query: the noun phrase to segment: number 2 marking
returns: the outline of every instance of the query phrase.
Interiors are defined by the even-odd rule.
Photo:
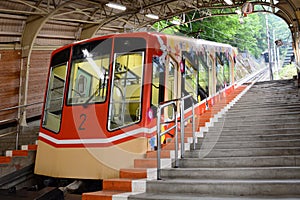
[[[82,122],[80,124],[78,129],[81,130],[85,130],[84,123],[86,122],[87,118],[86,114],[81,114],[80,117],[81,120],[82,118]]]

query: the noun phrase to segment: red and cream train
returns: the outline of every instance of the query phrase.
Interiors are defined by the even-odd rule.
[[[35,173],[53,177],[84,179],[100,179],[118,177],[118,169],[133,167],[133,159],[142,158],[146,151],[153,148],[153,138],[156,134],[156,111],[159,103],[165,101],[178,98],[188,94],[192,95],[197,106],[201,105],[200,101],[207,97],[213,97],[218,91],[233,84],[234,80],[234,63],[235,49],[230,45],[177,36],[146,32],[115,34],[89,39],[65,46],[56,50],[52,53],[39,137],[35,168]]]

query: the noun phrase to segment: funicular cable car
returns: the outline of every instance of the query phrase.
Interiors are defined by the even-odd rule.
[[[198,102],[214,94],[225,85],[233,84],[234,48],[229,45],[176,36],[166,35],[159,33],[145,33],[141,32],[109,35],[82,41],[68,45],[56,50],[52,54],[45,97],[36,158],[35,173],[53,177],[88,179],[100,179],[118,177],[118,169],[133,167],[133,159],[143,158],[146,151],[154,148],[152,140],[156,132],[156,108],[160,102],[178,98],[188,94],[192,95],[194,102]]]

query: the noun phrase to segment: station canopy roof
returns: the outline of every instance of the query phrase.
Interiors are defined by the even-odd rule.
[[[299,32],[300,22],[300,0],[202,0],[115,0],[111,1],[99,0],[0,0],[0,48],[17,47],[25,48],[38,47],[58,47],[79,40],[111,33],[126,32],[146,30],[156,22],[163,20],[172,20],[176,18],[178,23],[187,23],[190,21],[196,21],[202,18],[211,16],[212,10],[217,10],[217,15],[232,14],[237,14],[238,10],[246,13],[265,12],[272,13],[282,18],[289,26],[293,33]],[[186,17],[186,13],[194,13],[198,12],[197,18],[191,17]]]

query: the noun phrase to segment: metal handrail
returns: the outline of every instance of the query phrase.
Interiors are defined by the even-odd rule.
[[[11,132],[5,133],[4,134],[0,134],[0,138],[3,137],[14,134],[17,132],[15,131]]]
[[[14,106],[7,108],[0,109],[0,112],[12,110],[20,108],[27,107],[34,105],[41,104],[43,103],[43,101],[41,102],[37,102],[29,104],[17,106]]]
[[[165,135],[166,134],[170,131],[174,129],[175,129],[175,167],[178,167],[178,139],[177,134],[178,136],[177,113],[176,100],[172,100],[170,101],[164,102],[158,106],[157,121],[157,180],[160,180],[161,178],[161,171],[160,173],[161,167],[161,162],[160,164],[161,158],[160,159],[161,150],[161,136]],[[173,110],[174,116],[174,120],[169,121],[165,122],[165,119],[163,123],[161,122],[162,110],[167,107],[168,107],[171,106]],[[171,123],[174,122],[174,125],[170,127],[166,130],[165,131],[161,131],[161,126],[167,124]]]
[[[180,102],[180,123],[181,145],[181,158],[183,158],[185,149],[184,141],[185,129],[184,131],[185,122],[192,118],[193,145],[193,149],[197,148],[196,147],[195,126],[195,107],[192,95],[188,95],[179,99],[170,100],[165,102],[163,102],[158,106],[157,119],[157,180],[161,180],[161,162],[160,164],[161,156],[160,158],[161,150],[161,136],[165,135],[166,134],[171,130],[175,129],[175,162],[174,166],[175,168],[179,166],[178,161],[178,126],[177,111],[176,102]],[[162,110],[168,106],[172,106],[174,115],[174,120],[161,122]],[[188,99],[190,99],[192,103],[191,107],[192,111],[191,115],[189,115],[185,116],[184,102]],[[161,129],[162,125],[169,124],[171,123],[174,122],[174,125],[170,127],[166,130],[165,131],[161,131]]]
[[[181,101],[180,118],[180,126],[181,144],[181,158],[184,158],[185,147],[184,143],[185,133],[185,122],[186,122],[190,119],[192,119],[192,125],[193,143],[193,150],[195,150],[196,146],[195,128],[195,119],[194,102],[191,94],[183,97],[182,96],[180,103]],[[192,103],[192,114],[187,116],[185,116],[185,108],[184,110],[185,101],[188,99],[190,99]]]
[[[17,118],[11,118],[13,119],[0,120],[0,124],[11,123],[11,122],[15,122],[19,119]]]
[[[2,120],[1,119],[0,124],[9,122],[10,121],[16,121],[17,123],[17,130],[12,132],[1,134],[0,133],[0,138],[2,138],[9,135],[16,134],[16,142],[15,147],[16,151],[18,149],[19,137],[20,127],[20,123],[19,118],[12,118],[14,119],[10,119]],[[37,102],[33,103],[24,105],[16,106],[15,106],[7,108],[0,109],[0,112],[2,112],[16,109],[29,107],[33,105],[36,105],[44,103],[42,102]]]

